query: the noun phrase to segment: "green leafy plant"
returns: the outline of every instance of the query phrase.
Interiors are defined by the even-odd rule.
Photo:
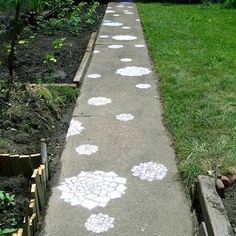
[[[65,38],[60,38],[56,39],[52,42],[54,49],[59,49],[63,47],[64,45],[64,41],[67,39]]]
[[[9,195],[11,194],[4,192],[6,191],[0,191],[0,209],[4,210],[7,206],[8,207],[12,205],[15,205],[14,199],[15,197],[15,195]]]
[[[14,233],[15,231],[16,233],[16,229],[14,228],[5,228],[1,229],[0,227],[0,236],[3,236]]]
[[[96,13],[97,7],[98,9],[99,4],[98,2],[94,2],[89,6],[88,11],[86,15],[86,23],[90,25],[94,24],[97,17]]]
[[[54,63],[55,65],[57,62],[57,60],[54,54],[52,53],[47,53],[44,58],[44,59],[43,63],[47,66],[49,75],[51,77],[53,70]]]

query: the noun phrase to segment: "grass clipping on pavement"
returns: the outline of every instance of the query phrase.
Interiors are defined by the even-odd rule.
[[[208,7],[197,5],[174,5],[152,3],[148,4],[139,3],[138,6],[145,35],[156,69],[160,77],[161,92],[164,102],[164,111],[165,119],[174,139],[177,154],[179,158],[179,168],[186,183],[190,184],[197,175],[208,172],[214,174],[220,173],[229,174],[236,171],[236,45],[235,41],[236,37],[236,10],[224,9],[218,5],[212,5]]]

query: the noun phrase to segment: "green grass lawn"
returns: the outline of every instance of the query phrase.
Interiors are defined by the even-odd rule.
[[[198,5],[171,5],[155,3],[137,3],[145,35],[160,81],[161,92],[164,99],[164,111],[166,121],[174,139],[179,160],[179,168],[186,182],[191,183],[198,174],[205,173],[210,170],[227,174],[236,170],[236,48],[236,10],[224,9],[220,6],[215,5],[205,8]]]

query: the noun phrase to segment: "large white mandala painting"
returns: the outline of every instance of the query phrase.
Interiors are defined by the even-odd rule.
[[[121,75],[124,76],[141,76],[146,75],[150,73],[151,73],[151,69],[150,71],[149,69],[144,67],[140,67],[132,66],[133,67],[128,67],[122,68],[117,70],[116,73]]]
[[[87,220],[85,224],[85,228],[86,227],[88,231],[91,231],[95,233],[100,233],[105,232],[114,227],[113,221],[114,223],[114,218],[107,216],[109,215],[99,214],[94,214],[90,216]]]
[[[124,40],[128,41],[129,40],[133,40],[137,39],[137,37],[129,35],[119,35],[111,37],[116,40]]]
[[[157,162],[152,162],[141,163],[140,165],[136,166],[133,167],[131,171],[133,172],[133,175],[138,177],[143,180],[153,181],[156,180],[161,180],[165,177],[168,170],[167,169],[164,165],[156,163]]]
[[[119,177],[115,172],[93,171],[95,172],[82,172],[77,176],[65,179],[65,181],[62,185],[57,188],[62,191],[61,197],[65,202],[69,203],[73,206],[80,205],[89,209],[90,210],[94,208],[99,206],[104,208],[110,200],[113,199],[120,198],[125,192],[126,188],[125,183],[126,185],[126,178]]]
[[[134,119],[134,116],[132,114],[128,114],[124,113],[122,114],[116,115],[116,119],[122,121],[129,121]]]
[[[100,106],[105,105],[111,103],[112,103],[112,102],[110,98],[102,97],[93,97],[89,99],[88,102],[89,105]]]
[[[90,155],[97,152],[98,151],[98,147],[94,145],[86,144],[82,145],[81,145],[76,148],[76,152],[80,155]]]
[[[82,127],[82,123],[73,119],[70,121],[70,123],[67,134],[66,136],[68,137],[74,135],[80,134],[83,129],[84,129],[86,128]]]
[[[106,22],[101,25],[107,26],[114,27],[122,26],[123,24],[119,22]]]

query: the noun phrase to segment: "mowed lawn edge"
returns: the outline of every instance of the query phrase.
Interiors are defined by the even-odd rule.
[[[162,96],[165,120],[174,140],[176,152],[178,156],[179,169],[186,183],[191,184],[197,175],[206,173],[219,174],[230,174],[236,172],[236,40],[236,10],[230,9],[224,9],[219,5],[213,5],[206,7],[199,5],[190,5],[150,3],[137,3],[145,37],[159,78],[159,84]]]

